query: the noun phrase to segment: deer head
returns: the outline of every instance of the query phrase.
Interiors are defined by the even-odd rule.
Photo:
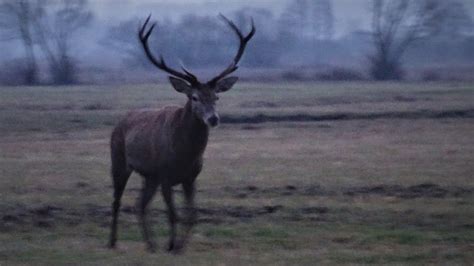
[[[245,37],[235,24],[224,16],[220,16],[230,27],[239,38],[240,44],[237,53],[229,66],[216,76],[207,82],[200,82],[197,77],[184,67],[182,67],[182,71],[178,71],[168,66],[161,54],[159,59],[155,58],[148,45],[148,40],[156,24],[155,23],[148,27],[151,16],[150,14],[142,26],[139,31],[139,39],[143,46],[146,55],[152,64],[156,66],[157,68],[170,74],[169,81],[175,90],[186,95],[191,105],[192,111],[197,117],[210,127],[216,127],[219,123],[219,118],[215,106],[218,99],[217,94],[230,90],[239,78],[234,76],[227,77],[238,69],[238,64],[243,54],[248,43],[255,33],[256,30],[252,19],[251,30]]]

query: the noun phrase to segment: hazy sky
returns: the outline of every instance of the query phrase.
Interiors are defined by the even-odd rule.
[[[176,18],[183,14],[191,13],[199,15],[213,15],[217,16],[220,12],[224,13],[243,7],[252,7],[265,8],[270,10],[277,14],[281,12],[286,6],[289,0],[158,0],[143,0],[139,1],[121,0],[99,0],[97,1],[90,1],[98,15],[98,19],[113,20],[122,20],[124,16],[145,16],[152,11],[155,17],[161,17]],[[350,31],[358,27],[365,27],[368,21],[367,14],[367,0],[333,0],[337,31],[345,31],[349,27]]]
[[[142,17],[152,12],[155,17],[177,18],[183,14],[191,13],[199,15],[216,15],[221,12],[226,13],[241,7],[257,7],[269,9],[278,14],[287,4],[290,0],[95,0],[90,2],[98,15],[98,20],[119,21],[125,18],[135,16]],[[365,29],[369,26],[370,19],[368,9],[369,11],[370,0],[332,0],[336,22],[336,31],[339,35],[344,32],[362,28]],[[459,0],[464,3],[472,15],[474,12],[474,0]]]

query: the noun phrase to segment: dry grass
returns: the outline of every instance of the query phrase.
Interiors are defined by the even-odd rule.
[[[474,185],[472,160],[474,156],[474,121],[471,115],[436,119],[409,119],[391,118],[291,123],[225,124],[212,133],[206,156],[205,168],[199,179],[198,203],[200,208],[200,220],[185,256],[173,256],[161,251],[153,255],[145,253],[133,211],[134,202],[141,184],[139,176],[133,176],[125,195],[118,252],[104,249],[107,240],[111,191],[109,175],[108,138],[113,124],[129,109],[183,102],[182,98],[168,88],[157,89],[154,85],[129,88],[87,87],[65,88],[0,88],[0,174],[0,211],[0,264],[175,264],[181,265],[246,264],[256,265],[321,264],[472,264],[474,260]],[[225,116],[267,114],[274,116],[288,114],[363,113],[462,110],[474,110],[474,87],[470,84],[374,84],[354,83],[324,84],[289,84],[285,85],[245,84],[222,97],[222,112]],[[164,246],[167,235],[162,201],[158,196],[154,203],[153,217],[159,242]]]

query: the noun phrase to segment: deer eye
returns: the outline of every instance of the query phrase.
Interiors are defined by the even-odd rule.
[[[198,101],[199,100],[197,96],[193,95],[192,98],[193,101]]]

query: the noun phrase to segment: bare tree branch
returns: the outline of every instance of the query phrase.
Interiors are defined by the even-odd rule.
[[[4,0],[0,5],[0,29],[2,32],[2,36],[1,41],[6,41],[19,40],[23,45],[25,52],[25,60],[24,83],[29,84],[36,84],[38,81],[38,68],[36,60],[36,56],[34,47],[35,43],[33,30],[34,20],[36,15],[35,11],[39,2],[33,0],[29,1],[25,0]]]
[[[372,63],[371,70],[373,77],[377,79],[398,79],[402,77],[401,64],[401,59],[408,48],[415,42],[421,39],[432,36],[442,24],[446,16],[447,5],[440,0],[373,0],[372,5],[372,23],[373,37],[375,52],[370,58]]]
[[[48,9],[39,10],[40,14],[35,22],[35,30],[38,37],[38,41],[43,53],[48,60],[53,78],[55,83],[62,84],[74,83],[74,73],[75,63],[70,54],[71,50],[71,42],[77,31],[86,26],[92,18],[92,14],[89,10],[87,0],[64,0],[60,1],[40,0],[43,5],[48,5]]]

